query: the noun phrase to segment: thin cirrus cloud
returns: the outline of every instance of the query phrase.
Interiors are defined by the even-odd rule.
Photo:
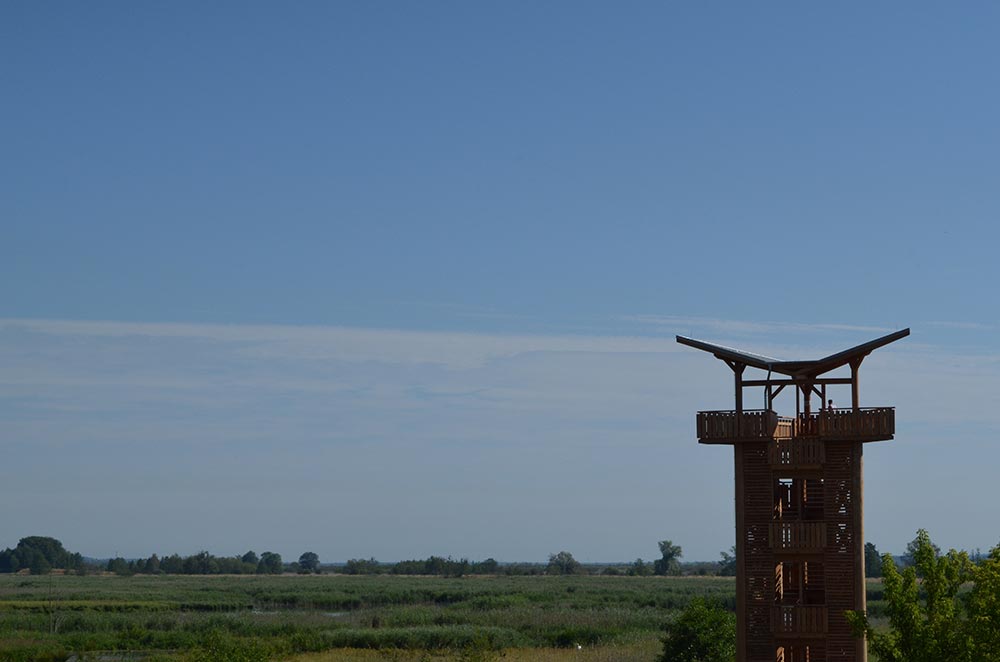
[[[32,476],[45,475],[65,494],[102,504],[127,518],[132,501],[154,515],[169,498],[192,505],[162,512],[163,531],[151,525],[134,542],[135,554],[149,554],[158,534],[177,542],[179,549],[227,551],[228,541],[261,535],[257,521],[233,519],[215,535],[211,517],[238,509],[250,485],[268,485],[270,499],[263,505],[291,540],[311,529],[280,513],[301,508],[297,488],[308,489],[317,504],[366,496],[355,515],[320,509],[312,514],[338,532],[313,544],[329,559],[372,554],[388,559],[434,553],[535,560],[564,547],[585,559],[626,559],[649,554],[644,546],[667,535],[683,540],[691,558],[712,558],[731,545],[727,525],[705,530],[704,521],[726,522],[731,516],[731,493],[715,489],[690,507],[673,507],[706,485],[724,485],[729,462],[692,440],[695,410],[731,407],[730,371],[707,354],[677,345],[672,333],[693,334],[778,357],[818,357],[884,332],[882,326],[743,322],[738,320],[642,316],[633,335],[512,335],[330,327],[219,325],[7,319],[0,322],[0,431],[10,452],[2,468],[0,517],[17,529],[47,522],[47,531],[72,533],[85,552],[99,554],[102,539],[127,544],[120,527],[52,510],[35,510],[24,494],[45,490]],[[993,544],[936,512],[917,482],[901,480],[898,467],[917,477],[943,471],[967,476],[977,502],[996,501],[986,469],[996,457],[988,443],[1000,425],[1000,364],[988,348],[954,350],[946,339],[957,330],[928,325],[911,338],[873,353],[862,368],[862,403],[896,406],[900,443],[872,450],[870,521],[884,547],[899,549],[919,526],[941,530],[968,547]],[[943,447],[976,447],[985,461],[972,467]],[[595,515],[615,524],[614,537],[592,525]],[[497,529],[482,522],[483,511],[507,523]],[[664,532],[650,532],[649,521],[663,521]],[[392,531],[411,531],[403,547]],[[156,486],[157,498],[145,495],[143,485]],[[565,518],[559,531],[550,526],[554,517]]]
[[[193,339],[226,344],[248,355],[263,359],[273,357],[359,361],[383,361],[391,363],[433,363],[459,369],[479,366],[490,360],[530,352],[558,352],[659,353],[679,351],[670,338],[615,336],[485,334],[335,327],[276,325],[228,325],[56,320],[30,320],[8,319],[0,322],[5,327],[32,333],[66,337]]]
[[[830,323],[758,322],[728,319],[644,314],[624,316],[623,320],[653,327],[667,329],[695,329],[732,334],[796,334],[820,331],[883,333],[895,330],[889,327],[879,326]]]

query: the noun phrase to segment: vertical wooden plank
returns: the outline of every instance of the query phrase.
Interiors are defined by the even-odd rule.
[[[863,613],[866,612],[866,589],[864,547],[863,508],[863,444],[855,441],[853,457],[853,474],[852,478],[855,501],[854,516],[854,526],[856,534],[855,543],[855,567],[856,577],[855,600],[855,609]],[[867,662],[867,642],[865,638],[858,638],[857,643],[856,658],[858,662]]]
[[[736,662],[747,662],[746,633],[747,626],[746,571],[746,548],[744,531],[745,527],[743,450],[740,444],[734,444],[735,494],[736,534],[736,625],[737,639]]]
[[[851,373],[852,399],[852,408],[856,414],[860,407],[859,392],[859,385],[858,374],[861,362],[862,361],[857,360],[850,361]]]

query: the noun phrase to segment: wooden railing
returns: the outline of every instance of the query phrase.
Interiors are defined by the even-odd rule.
[[[697,412],[697,434],[700,441],[724,443],[742,440],[813,438],[874,440],[891,438],[894,434],[894,407],[824,410],[795,418],[782,417],[769,410],[744,410],[739,417],[733,410]],[[823,451],[802,446],[798,453],[820,453]],[[787,462],[775,462],[772,458],[772,464],[784,464]]]
[[[772,608],[771,621],[771,630],[773,634],[823,634],[827,632],[828,611],[826,606],[776,606]]]
[[[738,417],[736,412],[731,410],[725,411],[703,411],[697,413],[697,434],[700,441],[726,441],[754,439],[772,439],[776,437],[791,437],[794,429],[794,419],[780,417],[772,410],[746,410]]]
[[[769,447],[769,461],[772,466],[781,467],[792,467],[821,466],[825,461],[825,446],[821,441],[809,438],[797,439],[786,439],[776,438]]]
[[[820,551],[826,547],[826,522],[784,522],[778,521],[770,523],[770,545],[773,550],[779,551]]]
[[[823,410],[806,416],[801,414],[796,422],[798,436],[812,436],[847,439],[858,438],[886,438],[894,435],[894,407],[881,407],[879,408],[843,409]]]

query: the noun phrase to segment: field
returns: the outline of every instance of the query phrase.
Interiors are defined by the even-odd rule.
[[[663,623],[696,596],[708,596],[731,608],[735,598],[732,578],[485,576],[460,578],[320,575],[292,576],[42,576],[0,575],[0,660],[134,659],[194,661],[292,659],[306,662],[390,660],[395,662],[517,660],[604,662],[654,659]],[[879,603],[869,605],[877,614]]]

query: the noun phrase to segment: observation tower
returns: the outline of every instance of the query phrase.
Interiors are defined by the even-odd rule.
[[[680,336],[678,342],[712,354],[732,369],[735,385],[734,410],[697,412],[698,443],[733,445],[735,462],[737,662],[867,662],[866,640],[853,637],[843,612],[866,610],[863,521],[863,443],[890,440],[894,437],[894,407],[860,407],[858,375],[862,362],[872,351],[909,335],[907,328],[818,360],[784,361]],[[795,416],[778,416],[773,401],[788,386],[795,392]],[[851,407],[831,408],[827,386],[850,385]],[[744,409],[744,388],[762,387],[764,409]],[[823,376],[849,365],[850,377]],[[766,374],[749,380],[745,375],[747,367]]]

